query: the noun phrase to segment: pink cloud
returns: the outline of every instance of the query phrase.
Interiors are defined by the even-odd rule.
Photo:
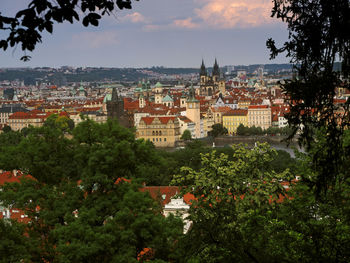
[[[204,21],[204,23],[210,26],[221,28],[230,28],[237,27],[241,28],[252,27],[256,27],[265,24],[269,24],[275,21],[270,17],[272,6],[272,0],[197,0],[198,4],[200,2],[204,4],[202,7],[195,9],[195,13],[198,17]]]
[[[176,27],[191,29],[200,27],[199,26],[198,24],[192,22],[192,18],[186,18],[188,19],[184,19],[174,20],[172,25]]]
[[[122,22],[123,21],[135,23],[145,23],[149,22],[149,19],[148,19],[138,12],[135,12],[131,14],[128,14],[120,18]]]

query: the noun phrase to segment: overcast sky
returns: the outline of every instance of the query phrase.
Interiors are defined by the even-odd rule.
[[[220,66],[244,64],[286,63],[288,60],[282,56],[270,62],[268,51],[265,44],[269,37],[275,39],[277,43],[281,43],[287,39],[287,33],[286,26],[274,18],[270,18],[272,0],[142,0],[133,3],[133,10],[118,10],[114,16],[104,17],[99,27],[92,27],[86,28],[79,23],[72,25],[68,23],[55,25],[53,34],[44,34],[42,43],[38,45],[33,53],[27,54],[33,56],[30,62],[21,62],[19,59],[23,54],[19,47],[15,50],[10,48],[7,52],[0,51],[0,67],[46,66],[57,67],[64,65],[75,66],[137,67],[163,66],[170,67],[199,67],[202,57],[207,66],[212,66],[216,57]],[[1,0],[0,11],[4,15],[13,15],[19,10],[25,8],[30,0]],[[0,39],[4,34],[0,33]]]

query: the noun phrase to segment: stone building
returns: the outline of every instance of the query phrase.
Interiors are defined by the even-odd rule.
[[[155,147],[174,147],[176,142],[180,139],[180,127],[178,118],[175,116],[149,116],[147,117],[142,117],[137,127],[136,136],[138,138],[144,138],[145,140],[149,140],[154,143]]]

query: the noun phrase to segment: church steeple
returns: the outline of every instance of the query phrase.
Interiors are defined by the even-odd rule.
[[[215,76],[220,76],[220,71],[217,61],[216,57],[215,59],[215,63],[214,63],[212,75]]]
[[[203,59],[202,58],[202,63],[200,69],[200,76],[206,76],[207,74],[206,67],[205,67]]]

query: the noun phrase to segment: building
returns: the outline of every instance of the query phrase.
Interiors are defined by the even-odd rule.
[[[192,85],[191,87],[188,98],[186,101],[186,117],[192,121],[194,124],[195,122],[195,138],[201,138],[201,126],[200,107],[200,101],[195,98],[195,93]]]
[[[137,127],[136,136],[138,138],[143,138],[152,142],[153,142],[156,147],[175,147],[175,143],[179,140],[180,136],[180,127],[178,118],[174,116],[150,116],[146,117],[142,117]]]
[[[237,127],[241,124],[245,125],[243,126],[248,126],[248,110],[240,109],[235,109],[237,110],[232,110],[227,112],[223,114],[222,119],[223,117],[223,127],[224,127],[228,130],[228,134],[230,134],[232,135],[236,133],[237,129]]]
[[[250,105],[248,108],[248,126],[250,127],[254,126],[257,127],[261,127],[264,131],[264,129],[268,129],[271,125],[272,124],[271,115],[271,108],[267,105]]]
[[[117,119],[122,126],[127,127],[132,127],[134,123],[130,122],[129,118],[127,114],[124,110],[124,102],[123,98],[119,97],[116,88],[113,88],[112,93],[113,94],[107,94],[104,99],[105,108],[107,112],[107,117],[110,119]]]
[[[22,105],[16,104],[8,104],[10,105],[3,104],[0,109],[0,125],[7,125],[8,123],[8,119],[13,113],[18,112],[27,112],[29,111],[21,106]]]
[[[44,122],[51,113],[48,113],[42,112],[38,110],[32,110],[34,111],[26,112],[17,112],[12,114],[8,119],[8,126],[10,126],[13,131],[19,131],[30,126],[37,127],[41,127],[44,123]]]
[[[220,78],[220,70],[216,58],[214,63],[213,70],[211,76],[208,73],[204,64],[204,63],[203,59],[200,69],[200,82],[199,95],[206,96],[211,96],[215,94],[219,91],[224,94],[225,92],[225,80],[222,78]]]

